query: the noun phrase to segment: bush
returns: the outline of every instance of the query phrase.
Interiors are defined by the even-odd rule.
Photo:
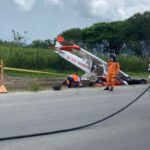
[[[20,68],[29,69],[42,70],[46,69],[46,70],[50,69],[55,70],[59,70],[59,72],[66,70],[71,70],[76,69],[72,64],[68,63],[66,63],[66,60],[65,60],[59,56],[50,49],[45,49],[33,48],[27,47],[29,48],[25,48],[17,46],[4,46],[0,45],[0,58],[3,59],[4,65],[8,67]]]
[[[8,67],[21,68],[27,69],[44,70],[55,70],[59,72],[69,71],[70,72],[75,72],[79,71],[79,69],[59,56],[50,49],[45,49],[33,48],[27,47],[29,48],[25,48],[17,46],[8,46],[0,45],[0,59],[3,59],[4,65]],[[119,60],[121,66],[121,70],[131,72],[146,72],[147,70],[147,60],[143,58],[135,56],[119,56],[118,60]],[[108,60],[108,58],[103,57],[99,56],[103,59],[106,60]]]
[[[121,70],[122,70],[130,72],[146,72],[147,70],[147,60],[143,58],[135,56],[121,56],[118,58],[119,64],[120,62]]]

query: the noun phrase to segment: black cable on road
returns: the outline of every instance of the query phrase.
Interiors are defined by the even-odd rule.
[[[89,127],[95,125],[104,121],[110,118],[111,118],[121,112],[126,109],[131,105],[134,103],[147,92],[150,87],[150,84],[143,92],[132,101],[126,105],[122,108],[110,115],[94,122],[87,124],[76,127],[74,127],[66,129],[57,130],[48,132],[36,133],[25,135],[19,135],[15,136],[5,137],[0,138],[0,141],[11,140],[26,138],[34,137],[39,136],[49,135],[54,134],[63,133],[77,130]]]

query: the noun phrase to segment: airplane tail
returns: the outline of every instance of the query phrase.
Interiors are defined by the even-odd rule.
[[[57,40],[55,46],[57,49],[57,50],[60,49],[58,50],[63,50],[67,51],[72,52],[73,48],[75,50],[80,50],[80,46],[77,45],[73,43],[69,42],[64,39],[65,38],[61,36],[57,36]]]

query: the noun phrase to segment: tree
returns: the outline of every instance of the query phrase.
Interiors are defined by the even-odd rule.
[[[33,43],[29,46],[36,48],[47,48],[53,45],[51,40],[49,39],[47,40],[42,41],[44,40],[35,40],[31,42]]]
[[[26,40],[25,36],[27,33],[27,31],[24,31],[24,33],[22,36],[18,31],[17,33],[14,29],[10,30],[12,31],[12,35],[13,39],[12,43],[18,45],[22,46],[26,44]]]
[[[63,35],[65,39],[69,41],[77,42],[81,41],[82,34],[82,30],[78,28],[73,28],[69,30],[67,30],[61,33],[62,37]]]

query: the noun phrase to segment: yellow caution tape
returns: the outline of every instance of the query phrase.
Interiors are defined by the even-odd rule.
[[[40,71],[34,70],[24,69],[14,68],[8,67],[4,67],[5,71],[6,70],[16,71],[23,72],[35,73],[44,74],[54,75],[58,75],[63,76],[68,74],[56,73],[50,72]]]

